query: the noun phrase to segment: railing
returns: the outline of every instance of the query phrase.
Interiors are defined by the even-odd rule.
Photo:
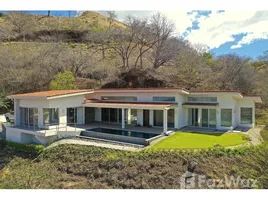
[[[68,129],[76,132],[77,128],[77,123],[59,123],[51,124],[53,123],[47,124],[45,124],[41,127],[40,127],[37,125],[16,125],[6,122],[2,124],[4,124],[7,127],[11,127],[15,128],[24,129],[37,132],[43,133],[45,134],[55,130],[55,132],[57,132],[61,130],[64,131],[68,131]],[[72,127],[73,125],[74,127]],[[72,129],[74,128],[74,130]]]

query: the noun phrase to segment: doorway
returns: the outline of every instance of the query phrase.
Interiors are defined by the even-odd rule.
[[[191,126],[195,126],[195,127],[199,126],[198,119],[199,111],[198,113],[198,108],[189,108],[189,125]]]
[[[150,113],[149,115],[149,110],[143,110],[143,126],[149,126],[150,125],[149,123],[150,119],[149,121],[150,115],[149,117]]]
[[[77,108],[67,108],[67,124],[71,124],[69,125],[77,123]]]

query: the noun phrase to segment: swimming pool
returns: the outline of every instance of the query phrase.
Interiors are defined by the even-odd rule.
[[[111,134],[115,135],[119,135],[133,137],[143,138],[147,139],[157,136],[158,134],[149,133],[143,132],[139,132],[126,130],[114,129],[105,128],[97,127],[99,128],[87,129],[87,131],[89,131],[98,132]]]
[[[162,135],[158,134],[145,132],[131,131],[132,130],[113,129],[107,128],[97,127],[99,128],[87,129],[86,130],[81,132],[80,136],[84,137],[85,138],[92,138],[104,140],[108,140],[112,141],[128,143],[142,145],[147,145],[153,140]]]

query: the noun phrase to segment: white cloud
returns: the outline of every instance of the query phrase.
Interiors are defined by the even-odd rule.
[[[210,49],[217,48],[221,45],[228,42],[234,42],[235,40],[234,35],[245,34],[243,38],[234,45],[233,44],[232,48],[240,48],[244,45],[252,43],[255,39],[267,39],[268,29],[268,11],[247,11],[249,12],[241,11],[226,11],[224,12],[212,12],[208,17],[196,19],[200,28],[196,30],[192,30],[191,33],[186,36],[186,39],[194,43],[203,43],[209,46]]]
[[[176,24],[176,32],[181,36],[188,40],[194,44],[203,44],[207,46],[211,49],[220,47],[224,43],[231,42],[235,43],[230,47],[233,49],[240,48],[244,45],[250,44],[256,40],[261,39],[268,39],[268,11],[225,11],[223,12],[213,11],[209,14],[205,15],[200,15],[200,13],[196,11],[192,11],[189,15],[187,10],[184,11],[180,10],[176,11],[172,10],[173,11],[160,11]],[[124,22],[125,17],[130,14],[139,17],[148,17],[159,11],[116,11],[117,19]],[[241,35],[241,34],[245,35],[239,41],[234,37],[237,35]],[[191,28],[194,21],[198,27]],[[104,15],[104,12],[99,11]]]

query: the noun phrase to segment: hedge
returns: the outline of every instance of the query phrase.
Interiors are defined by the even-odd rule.
[[[25,144],[13,142],[7,141],[3,139],[0,139],[0,149],[6,147],[10,149],[26,153],[35,154],[39,154],[43,152],[45,148],[43,145],[29,144]]]

